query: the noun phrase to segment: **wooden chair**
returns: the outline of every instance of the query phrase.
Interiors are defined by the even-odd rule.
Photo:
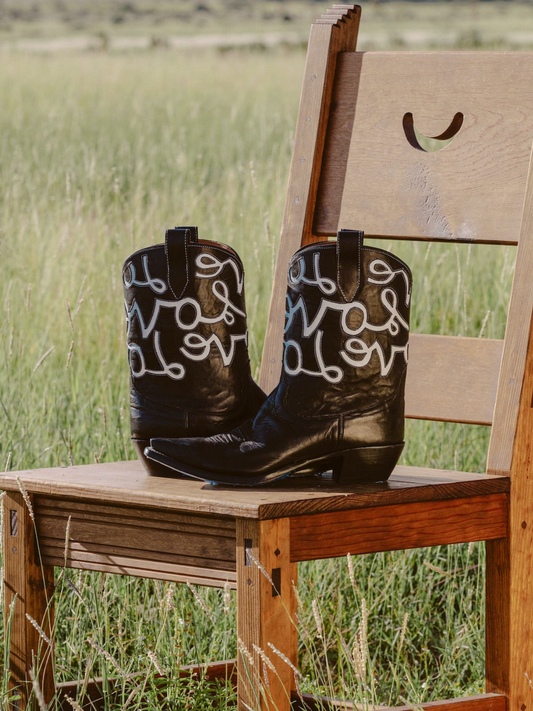
[[[287,711],[294,691],[294,671],[269,645],[297,664],[297,627],[293,624],[298,562],[337,556],[481,540],[487,541],[486,623],[486,694],[429,706],[458,706],[463,711],[526,711],[533,703],[527,675],[533,679],[533,408],[533,347],[530,343],[533,296],[533,183],[530,158],[533,135],[533,54],[505,52],[355,52],[360,15],[359,6],[335,6],[312,26],[304,78],[261,379],[267,391],[277,383],[281,361],[287,260],[298,247],[335,234],[339,227],[364,229],[367,235],[388,238],[519,245],[505,341],[412,334],[407,390],[407,417],[493,426],[486,474],[398,466],[388,483],[338,489],[291,482],[252,490],[215,488],[199,482],[147,477],[137,461],[7,473],[0,481],[5,491],[5,582],[6,606],[16,597],[11,635],[11,666],[14,683],[22,683],[24,708],[27,692],[24,685],[39,638],[26,613],[46,628],[52,611],[45,614],[54,565],[62,565],[66,520],[71,516],[69,567],[218,586],[228,581],[238,592],[238,635],[261,670],[258,648],[267,653],[280,675],[270,674],[271,699],[262,699],[262,708]],[[257,706],[245,659],[239,655],[239,709]],[[413,122],[427,135],[447,137],[461,129],[446,150],[426,153],[418,144]],[[19,475],[32,501],[43,564],[38,559],[33,523],[17,482]],[[50,661],[41,674],[40,685],[49,698],[55,689]]]

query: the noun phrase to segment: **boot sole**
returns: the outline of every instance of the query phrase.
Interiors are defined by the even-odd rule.
[[[182,478],[184,477],[178,471],[170,472],[168,466],[164,466],[157,462],[147,458],[144,453],[147,448],[149,448],[150,440],[132,439],[133,443],[139,459],[143,465],[148,474],[152,476]]]
[[[191,467],[187,467],[148,446],[143,453],[147,459],[171,469],[178,474],[214,483],[220,483],[237,486],[241,485],[250,486],[267,484],[288,477],[304,477],[322,473],[331,470],[333,485],[348,485],[370,483],[385,481],[389,478],[396,465],[404,446],[403,442],[399,444],[363,447],[339,451],[323,457],[300,463],[288,471],[284,469],[264,474],[245,474],[239,475],[219,473],[213,474]]]

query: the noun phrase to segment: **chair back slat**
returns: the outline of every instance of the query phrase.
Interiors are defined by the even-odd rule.
[[[488,472],[508,475],[519,437],[516,429],[533,309],[533,170],[530,165],[533,136],[533,52],[354,52],[360,10],[350,5],[340,21],[313,24],[304,78],[261,373],[261,384],[268,392],[277,384],[282,365],[287,260],[302,245],[320,241],[343,228],[363,229],[367,237],[474,243],[519,245],[505,341],[412,334],[406,392],[406,415],[411,418],[492,425]]]
[[[510,52],[346,52],[339,55],[314,217],[314,235],[332,235],[341,227],[363,229],[367,235],[377,237],[516,244],[518,239],[533,132],[533,53]],[[414,128],[426,136],[448,138],[457,131],[450,143],[435,152],[422,151]]]
[[[502,356],[503,341],[499,340],[416,334],[411,334],[410,339],[406,389],[406,416],[412,418],[485,425],[492,425],[499,370]]]

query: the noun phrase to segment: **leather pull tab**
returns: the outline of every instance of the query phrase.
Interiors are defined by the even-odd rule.
[[[167,229],[165,237],[165,251],[167,260],[168,278],[169,287],[177,300],[181,298],[187,286],[189,279],[189,270],[188,245],[191,241],[191,228],[176,228],[174,229]]]
[[[342,229],[337,236],[337,281],[338,287],[345,301],[350,303],[354,299],[361,285],[361,255],[363,243],[364,231]]]
[[[189,230],[190,232],[190,238],[189,243],[197,243],[198,241],[198,227],[196,226],[178,226],[174,229],[178,230],[180,229],[185,230]]]

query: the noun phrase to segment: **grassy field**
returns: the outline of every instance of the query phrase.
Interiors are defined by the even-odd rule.
[[[117,40],[146,38],[148,47],[165,45],[171,38],[185,38],[198,35],[240,35],[248,33],[274,33],[285,37],[292,43],[306,41],[311,23],[328,7],[328,3],[310,0],[157,0],[0,0],[0,48],[14,46],[21,40],[34,40],[36,48],[43,48],[42,42],[51,42],[51,47],[61,46],[60,39],[90,39],[93,47],[110,47]],[[363,16],[359,45],[359,49],[368,49],[456,47],[465,49],[482,47],[523,49],[533,47],[533,0],[495,0],[488,2],[465,0],[421,2],[362,0]]]
[[[0,266],[0,468],[10,470],[134,458],[129,440],[127,364],[120,270],[123,260],[137,248],[162,241],[165,226],[198,223],[202,237],[228,242],[241,253],[246,268],[251,352],[255,372],[260,358],[304,59],[303,51],[264,53],[92,53],[55,56],[6,55],[0,66]],[[300,565],[301,689],[371,703],[402,704],[479,692],[483,687],[483,546],[475,544],[374,555]],[[119,699],[108,699],[108,709],[152,709],[161,707],[158,691],[176,708],[206,709],[207,684],[178,680],[177,665],[236,656],[234,593],[58,570],[56,631],[59,680],[102,675],[121,679]],[[393,248],[414,267],[413,331],[502,337],[514,256],[513,248],[403,244]],[[488,438],[486,428],[411,422],[404,462],[483,471]],[[215,690],[217,710],[231,708],[233,697],[223,688]],[[158,669],[168,674],[168,686],[157,679]],[[10,642],[2,638],[1,655]]]

